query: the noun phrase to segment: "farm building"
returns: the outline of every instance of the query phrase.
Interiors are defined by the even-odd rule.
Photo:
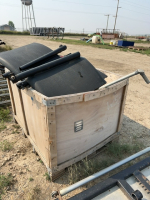
[[[6,24],[5,24],[0,26],[0,30],[10,31],[14,31],[16,29],[11,26]]]

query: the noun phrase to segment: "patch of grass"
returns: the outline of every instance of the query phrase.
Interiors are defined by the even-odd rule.
[[[3,120],[1,120],[0,125],[0,131],[4,130],[6,127],[6,125],[5,125]]]
[[[31,176],[29,179],[30,182],[34,180]]]
[[[0,120],[4,120],[2,121],[6,122],[10,120],[10,110],[7,108],[0,108]]]
[[[25,198],[24,196],[23,200],[40,200],[40,198],[41,190],[39,186],[38,185],[36,186],[32,189],[30,189],[30,191],[26,193]]]
[[[46,178],[46,180],[51,181],[51,178],[49,174],[47,173],[44,174],[44,175]]]
[[[68,180],[70,184],[72,184],[87,177],[113,164],[114,162],[115,164],[115,160],[110,158],[109,159],[105,159],[100,161],[95,159],[89,160],[86,159],[88,158],[84,159],[80,162],[76,164],[75,164],[68,168],[69,175],[68,176]]]
[[[150,44],[150,41],[137,40],[133,41],[136,43],[143,43]]]
[[[0,34],[14,35],[30,35],[30,32],[26,31],[21,32],[19,31],[10,31],[2,30],[1,29]]]
[[[13,146],[13,143],[10,142],[6,140],[5,140],[1,142],[0,143],[0,150],[5,151],[3,152],[8,151],[12,150]]]
[[[16,124],[16,126],[14,123],[13,127],[17,129],[21,128],[20,127],[20,126]]]
[[[3,45],[5,46],[0,46],[0,52],[11,50],[12,50],[12,47],[7,45]]]
[[[107,144],[106,150],[106,154],[118,160],[119,158],[119,160],[125,157],[135,153],[141,150],[143,146],[142,144],[136,142],[133,144],[126,144],[112,143],[108,145]]]
[[[72,184],[89,176],[111,165],[126,157],[127,157],[141,150],[144,146],[143,144],[139,143],[136,141],[134,141],[134,144],[128,144],[112,143],[107,145],[105,151],[103,152],[104,158],[99,160],[95,158],[90,160],[87,159],[87,158],[75,164],[68,168],[68,172],[69,172],[68,176],[68,180],[70,184]]]
[[[68,39],[64,39],[62,40],[61,41],[61,43],[70,44],[76,45],[91,46],[96,48],[107,49],[111,50],[116,49],[118,49],[118,47],[110,46],[109,43],[105,43],[104,46],[102,43],[96,44],[90,43],[92,42],[86,43],[86,41],[78,40]],[[147,55],[150,55],[150,49],[144,50],[134,50],[126,48],[119,48],[120,51],[131,52],[139,53]],[[59,39],[53,40],[52,38],[51,41],[60,42],[60,41]]]
[[[44,165],[43,161],[41,160],[38,161],[43,165]]]
[[[5,188],[6,188],[12,184],[13,182],[13,178],[11,174],[7,174],[9,175],[4,176],[6,175],[0,175],[0,200],[2,199],[2,195],[5,194]]]

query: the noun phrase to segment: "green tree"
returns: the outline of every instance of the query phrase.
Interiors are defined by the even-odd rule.
[[[15,26],[13,22],[11,20],[10,22],[9,20],[8,25],[14,28],[15,30]]]

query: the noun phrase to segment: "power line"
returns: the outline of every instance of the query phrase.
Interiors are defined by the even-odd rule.
[[[149,15],[150,17],[150,14],[142,13],[137,11],[129,10],[131,9],[122,8],[122,9],[134,12],[146,15]]]
[[[87,14],[91,14],[95,15],[93,14],[98,15],[105,15],[105,13],[97,13],[93,12],[95,13],[91,12],[79,11],[65,10],[59,9],[47,8],[37,7],[33,7],[36,9],[45,10],[59,12],[63,12],[76,13]],[[140,21],[146,23],[150,23],[142,20],[141,20],[130,18],[118,15],[120,17],[136,21]],[[20,9],[20,6],[12,4],[13,5],[9,5],[7,6],[15,7],[19,7]],[[0,2],[0,5],[4,5],[5,4],[1,4]],[[113,16],[113,14],[111,14],[109,15]]]
[[[133,7],[135,7],[146,10],[150,11],[150,9],[146,7],[141,6],[139,5],[138,7],[138,4],[134,4],[126,2],[121,2],[121,3],[129,5]]]

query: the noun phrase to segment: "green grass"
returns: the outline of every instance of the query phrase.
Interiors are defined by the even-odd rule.
[[[120,48],[112,46],[109,45],[109,43],[105,43],[104,46],[102,43],[96,44],[90,43],[92,42],[86,43],[86,41],[79,40],[65,39],[61,40],[57,39],[56,40],[50,39],[50,41],[61,42],[61,43],[70,44],[76,45],[89,46],[97,48],[106,49],[112,50],[115,49],[119,49],[120,51],[131,52],[139,53],[147,55],[150,55],[150,49],[149,49],[142,51],[144,50],[137,51],[139,50],[135,50],[124,48]]]
[[[135,43],[143,43],[150,44],[150,41],[137,40],[134,40]]]
[[[7,122],[10,120],[10,110],[7,108],[0,108],[0,120],[4,120],[2,121]]]
[[[143,145],[139,143],[138,143],[135,139],[134,144],[128,144],[112,143],[107,145],[105,150],[103,153],[103,159],[98,160],[96,158],[89,160],[87,158],[82,160],[82,161],[75,164],[68,168],[68,180],[70,184],[72,184],[89,176],[121,160],[139,151],[143,148]]]
[[[10,114],[10,110],[7,108],[0,108],[0,131],[4,130],[6,127],[4,122],[6,122],[10,121],[11,117]]]
[[[0,34],[14,35],[29,35],[31,34],[27,31],[22,32],[18,31],[8,31],[2,30],[1,29]]]
[[[44,174],[44,175],[46,178],[46,180],[51,181],[51,178],[49,174],[47,173]]]
[[[29,180],[30,182],[34,180],[34,179],[30,177]]]
[[[1,46],[0,47],[0,52],[11,50],[12,50],[11,46],[5,45]]]
[[[5,188],[6,188],[12,184],[13,182],[13,178],[11,174],[7,174],[9,175],[0,175],[0,199],[2,199],[2,195],[5,194]]]
[[[150,48],[146,50],[134,50],[130,49],[130,50],[126,48],[119,49],[122,51],[128,52],[126,51],[138,53],[149,56],[150,54]]]
[[[118,160],[122,159],[141,150],[143,148],[143,144],[139,143],[137,143],[136,140],[134,144],[125,144],[113,143],[107,146],[106,149],[106,154],[109,156]]]
[[[13,143],[10,142],[6,140],[5,140],[1,142],[0,143],[0,150],[5,151],[3,152],[8,151],[9,151],[13,149]]]
[[[68,176],[68,180],[70,184],[72,184],[89,176],[115,163],[115,160],[110,158],[111,159],[107,159],[107,158],[103,160],[99,161],[95,159],[89,160],[88,161],[86,157],[85,159],[80,162],[73,165],[68,168],[69,175]]]
[[[1,120],[0,125],[0,131],[4,130],[6,127],[6,125],[5,125],[3,120]]]

